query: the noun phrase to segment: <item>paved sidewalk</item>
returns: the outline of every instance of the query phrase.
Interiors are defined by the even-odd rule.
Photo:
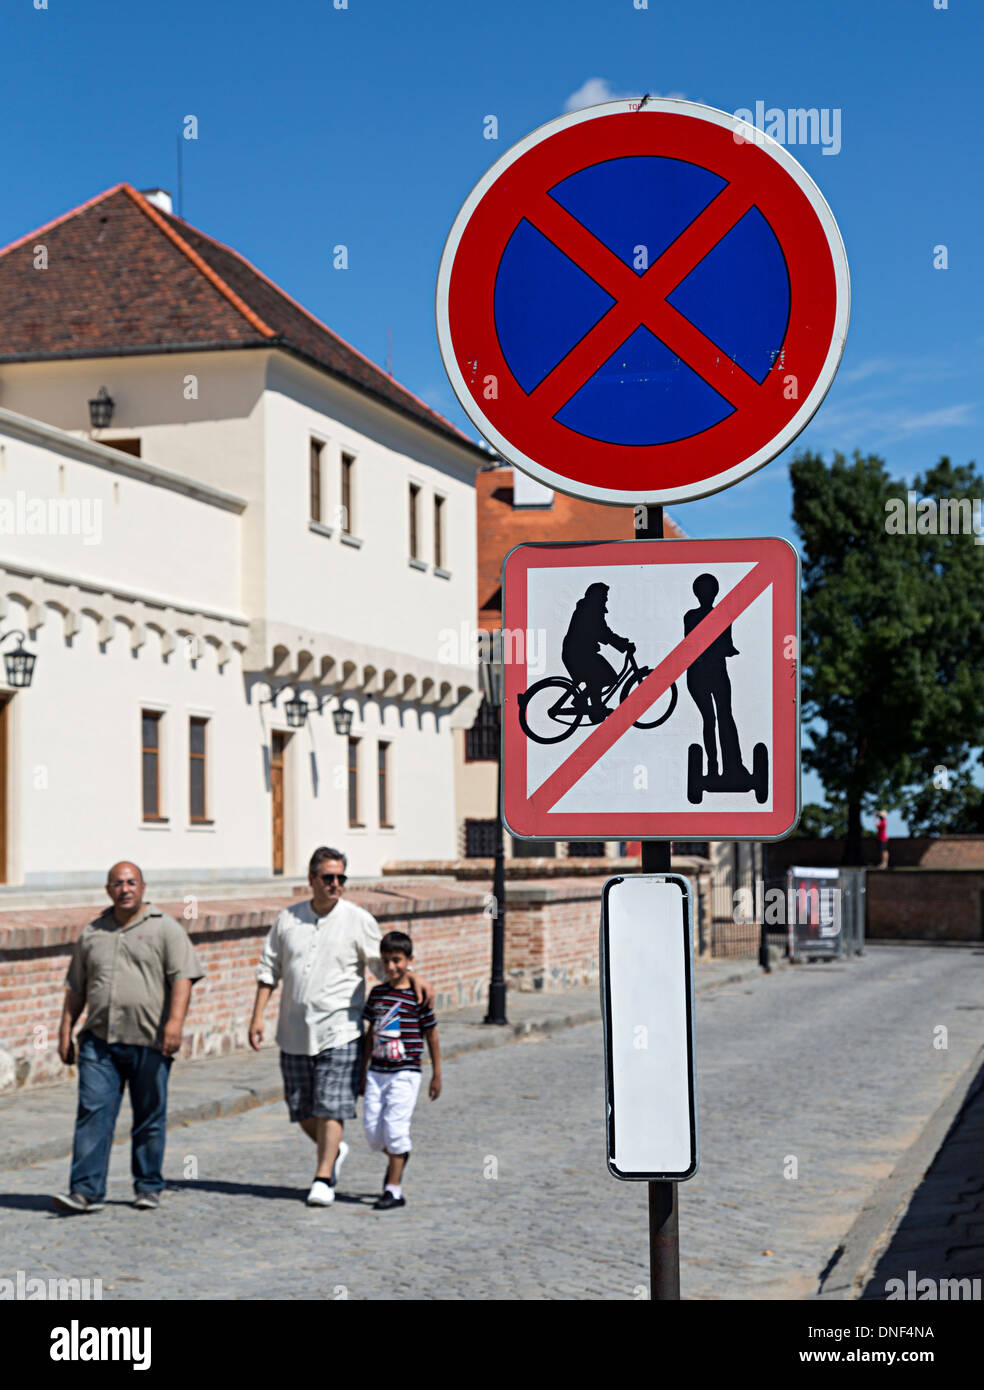
[[[0,1274],[102,1279],[105,1300],[326,1299],[645,1299],[649,1277],[646,1185],[619,1182],[606,1171],[600,1020],[529,1034],[505,1046],[474,1050],[446,1061],[441,1102],[417,1104],[407,1210],[388,1218],[371,1211],[382,1177],[381,1160],[368,1149],[361,1124],[353,1125],[342,1189],[330,1212],[306,1208],[313,1145],[287,1121],[282,1100],[171,1130],[165,1162],[166,1195],[157,1216],[135,1211],[126,1145],[112,1151],[105,1213],[92,1220],[63,1219],[51,1206],[51,1194],[64,1188],[68,1163],[61,1156],[0,1174]],[[708,988],[703,969],[696,1007],[701,1170],[680,1192],[681,1283],[684,1299],[801,1299],[809,1296],[862,1208],[958,1086],[963,1091],[980,1066],[984,954],[884,949],[851,962],[787,968]],[[571,996],[531,1000],[533,1008],[575,1007]],[[175,1075],[210,1074],[207,1061],[176,1068]],[[940,1022],[949,1028],[949,1049],[932,1046]],[[929,1164],[949,1124],[945,1125],[909,1190]],[[736,974],[727,964],[710,975]]]
[[[278,1049],[269,1045],[257,1053],[247,1051],[177,1063],[173,1070],[168,1103],[168,1129],[241,1112],[283,1098]],[[508,1027],[494,1027],[483,1024],[485,1006],[473,1006],[439,1016],[442,1056],[449,1057],[502,1045],[530,1033],[548,1033],[600,1018],[598,987],[544,993],[510,992],[507,997]],[[16,1169],[47,1159],[71,1154],[77,1090],[74,1080],[10,1093],[0,1097],[0,1170]],[[758,977],[763,973],[756,960],[699,961],[695,971],[695,992]],[[130,1143],[125,1109],[117,1129],[116,1143]]]
[[[913,1280],[984,1279],[984,1047],[978,1046],[967,1066],[895,1166],[870,1195],[821,1276],[819,1287],[810,1297],[823,1301],[852,1299],[887,1300],[889,1279],[901,1279],[906,1289],[891,1288],[896,1299],[919,1298]],[[932,1297],[949,1297],[937,1290]]]
[[[976,1073],[963,1105],[877,1263],[860,1296],[866,1300],[886,1300],[888,1293],[887,1284],[892,1278],[903,1281],[890,1291],[907,1299],[926,1297],[931,1292],[928,1284],[919,1289],[919,1281],[929,1279],[936,1286],[930,1295],[934,1298],[980,1296],[984,1278],[984,1065]],[[977,1289],[955,1291],[952,1281],[943,1292],[941,1281],[979,1280]]]

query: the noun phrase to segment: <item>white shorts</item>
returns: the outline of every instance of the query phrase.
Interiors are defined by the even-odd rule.
[[[377,1152],[386,1150],[392,1154],[402,1154],[411,1151],[410,1122],[422,1079],[421,1071],[403,1070],[391,1072],[374,1071],[370,1068],[367,1072],[363,1109],[364,1129],[370,1148]]]

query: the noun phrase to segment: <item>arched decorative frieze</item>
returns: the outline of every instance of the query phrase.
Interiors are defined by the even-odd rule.
[[[115,637],[115,625],[105,610],[87,602],[83,604],[80,612],[82,616],[90,618],[95,625],[95,634],[98,645],[103,648]]]
[[[220,671],[229,661],[231,653],[228,641],[216,631],[207,631],[204,639],[205,643],[215,649],[217,666]]]
[[[340,691],[352,692],[358,689],[360,676],[359,666],[354,661],[348,660],[342,663],[341,678],[337,686]]]
[[[26,610],[19,623],[31,634],[41,627],[50,616],[56,622],[60,619],[63,636],[69,641],[81,632],[83,615],[94,623],[96,641],[103,648],[115,637],[118,623],[126,629],[128,649],[135,652],[146,644],[148,631],[153,630],[160,636],[159,656],[164,660],[176,650],[179,643],[192,638],[199,657],[206,641],[215,647],[220,668],[229,661],[233,650],[243,653],[248,647],[249,635],[247,623],[176,608],[119,592],[98,590],[75,582],[66,582],[0,568],[0,618],[5,617],[5,611],[13,601]]]

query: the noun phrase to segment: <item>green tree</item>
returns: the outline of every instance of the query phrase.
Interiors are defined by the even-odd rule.
[[[805,838],[842,838],[846,833],[847,824],[846,809],[842,804],[832,807],[820,805],[816,803],[809,803],[803,807],[796,834]]]
[[[970,756],[984,744],[984,702],[977,696],[984,674],[984,554],[971,534],[939,534],[937,502],[944,498],[981,498],[984,485],[973,464],[955,467],[945,457],[910,486],[890,476],[882,459],[855,453],[851,462],[838,453],[830,466],[812,452],[798,455],[791,466],[794,520],[802,540],[803,581],[801,666],[804,723],[810,725],[811,744],[803,750],[804,764],[818,773],[832,802],[844,802],[847,815],[845,863],[861,862],[862,815],[882,804],[901,808],[913,830],[950,828],[952,815],[961,822],[974,812],[974,794],[965,770]],[[901,507],[905,521],[915,519],[917,533],[892,529]],[[934,501],[911,516],[908,493]],[[937,786],[941,765],[954,775],[948,791]]]

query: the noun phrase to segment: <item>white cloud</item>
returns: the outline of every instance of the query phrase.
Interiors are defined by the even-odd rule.
[[[850,402],[823,407],[810,427],[810,436],[840,436],[848,452],[855,447],[876,448],[930,430],[969,426],[973,424],[974,403],[965,402],[924,411],[907,411],[895,404],[882,400],[875,403],[878,397],[884,398],[887,392],[877,392]]]
[[[567,99],[564,106],[564,112],[570,112],[590,106],[612,101],[639,99],[645,94],[640,90],[627,91],[614,89],[606,78],[593,77],[588,79],[574,92]],[[664,94],[668,98],[686,99],[683,93],[676,92]],[[650,92],[651,97],[661,96],[656,92]]]
[[[888,358],[871,358],[854,367],[840,371],[839,380],[843,383],[854,383],[865,379],[873,375],[891,370],[895,364]]]
[[[931,428],[968,425],[972,423],[971,415],[974,408],[973,403],[963,403],[929,411],[902,416],[898,421],[899,427],[903,433],[907,434]]]

